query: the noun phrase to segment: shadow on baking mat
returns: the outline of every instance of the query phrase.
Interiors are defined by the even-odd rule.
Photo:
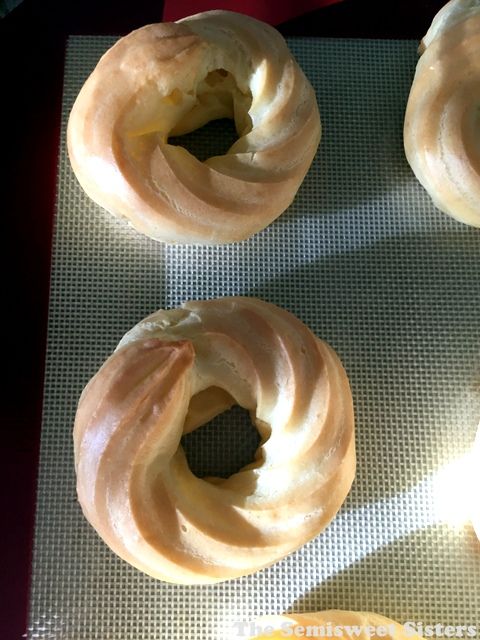
[[[289,611],[325,610],[331,608],[378,611],[400,621],[415,619],[428,623],[473,624],[465,615],[480,608],[480,545],[468,521],[468,511],[475,502],[466,459],[473,443],[480,413],[478,346],[480,342],[480,281],[471,278],[478,265],[478,232],[444,219],[439,212],[426,212],[439,218],[439,231],[421,231],[378,240],[360,248],[328,255],[328,246],[311,261],[245,290],[249,293],[287,307],[336,349],[346,368],[353,391],[356,420],[357,472],[353,488],[339,514],[322,534],[311,543],[317,554],[314,564],[309,564],[303,579],[303,595],[292,601]],[[300,553],[292,562],[302,562]]]
[[[434,524],[413,532],[377,549],[319,584],[309,587],[304,594],[295,600],[289,608],[289,612],[300,612],[339,609],[380,612],[401,622],[420,621],[424,624],[458,624],[470,625],[476,622],[471,619],[465,619],[465,611],[480,610],[480,595],[465,584],[465,575],[474,570],[480,578],[480,544],[471,526],[466,525],[458,531],[445,524]],[[402,599],[393,600],[385,584],[397,583],[402,593]]]
[[[451,232],[409,234],[380,241],[363,248],[336,255],[326,255],[246,290],[245,294],[256,296],[288,308],[337,351],[348,373],[355,403],[357,456],[358,464],[356,481],[349,499],[357,507],[388,498],[413,487],[436,469],[464,453],[473,441],[480,410],[478,347],[480,340],[480,283],[471,279],[478,266],[478,234],[464,226],[452,225]]]
[[[22,0],[0,0],[0,18],[4,17],[19,5],[21,4]]]

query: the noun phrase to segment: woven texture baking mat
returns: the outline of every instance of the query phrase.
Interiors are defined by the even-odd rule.
[[[480,342],[480,233],[437,212],[409,169],[402,151],[402,118],[416,59],[416,43],[408,41],[352,41],[292,39],[290,45],[316,89],[325,130],[319,153],[293,205],[278,221],[250,240],[227,247],[164,246],[144,238],[90,202],[77,183],[67,161],[63,134],[59,167],[44,408],[29,632],[28,638],[83,640],[139,640],[156,638],[210,640],[237,638],[235,623],[266,613],[340,608],[375,611],[397,619],[459,625],[477,624],[480,610],[480,550],[471,526],[461,526],[465,486],[463,457],[472,443],[480,414],[480,375],[478,349]],[[354,487],[337,518],[323,534],[278,564],[255,575],[214,586],[190,587],[165,584],[145,576],[113,555],[84,519],[76,500],[71,431],[77,401],[82,389],[128,328],[157,308],[175,306],[185,300],[226,295],[256,295],[291,310],[338,351],[349,374],[355,400],[358,471]],[[255,440],[243,411],[237,409],[189,437],[184,444],[196,473],[228,474],[249,460]],[[76,36],[68,42],[62,127],[81,84],[113,38]],[[217,152],[217,135],[206,134],[190,142],[200,153]]]

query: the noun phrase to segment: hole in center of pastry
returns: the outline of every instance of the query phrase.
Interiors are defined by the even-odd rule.
[[[211,121],[198,129],[182,136],[175,136],[168,139],[169,144],[182,147],[202,162],[212,157],[225,155],[233,144],[237,141],[238,137],[233,120],[226,118]]]
[[[193,474],[200,478],[215,477],[226,479],[254,461],[256,452],[261,442],[260,434],[253,424],[248,411],[237,405],[217,415],[212,419],[183,436],[181,443],[185,453],[189,466]]]
[[[251,130],[252,124],[249,113],[252,102],[252,97],[250,89],[241,90],[232,74],[223,68],[211,70],[192,90],[185,94],[175,90],[163,100],[173,100],[181,115],[169,131],[168,144],[183,147],[202,162],[211,157],[226,155],[236,141]]]
[[[117,129],[120,134],[118,143],[127,154],[131,163],[144,175],[150,175],[155,164],[155,155],[157,147],[169,148],[178,161],[183,149],[202,162],[210,158],[227,155],[236,141],[250,132],[253,126],[249,112],[252,105],[252,93],[244,78],[238,83],[231,73],[219,67],[209,72],[191,88],[187,88],[182,80],[178,79],[178,86],[172,85],[161,94],[149,83],[135,96],[118,125]]]

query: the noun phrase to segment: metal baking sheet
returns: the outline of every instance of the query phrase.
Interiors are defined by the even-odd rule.
[[[99,57],[116,39],[105,37],[71,37],[67,51],[49,323],[45,394],[28,638],[65,640],[228,639],[236,637],[237,623],[267,613],[338,608],[375,611],[397,619],[458,625],[477,624],[480,610],[480,547],[463,510],[468,487],[465,459],[480,418],[480,277],[480,232],[455,222],[436,210],[406,164],[402,145],[403,114],[416,60],[416,42],[318,39],[290,39],[290,46],[316,89],[324,127],[323,139],[315,161],[291,208],[267,229],[247,241],[227,247],[165,246],[144,238],[93,204],[75,181],[65,153],[65,125],[74,98]],[[157,308],[178,306],[184,300],[228,295],[256,295],[291,310],[338,351],[348,372],[355,400],[358,471],[354,487],[338,516],[323,534],[283,561],[254,575],[213,586],[172,586],[147,577],[114,556],[85,521],[76,500],[71,431],[79,393],[128,328]],[[185,444],[195,471],[227,473],[251,455],[254,439],[242,410],[218,419],[215,429],[207,426]],[[219,134],[194,137],[198,153],[207,153]]]

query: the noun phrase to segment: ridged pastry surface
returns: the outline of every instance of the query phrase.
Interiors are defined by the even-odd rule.
[[[370,612],[361,612],[338,610],[330,610],[319,612],[266,616],[258,620],[256,625],[266,632],[259,635],[249,635],[250,640],[277,640],[290,637],[328,638],[368,640],[375,638],[384,638],[388,640],[423,640],[420,636],[415,633],[416,629],[415,625],[410,625],[407,630],[402,624],[378,614]]]
[[[451,0],[436,16],[420,47],[421,56],[418,63],[409,98],[405,117],[404,138],[406,156],[417,178],[425,188],[439,209],[462,222],[480,228],[480,0]]]
[[[223,298],[218,300],[187,302],[179,309],[155,312],[128,332],[112,355],[87,385],[79,402],[74,431],[78,497],[85,516],[112,550],[142,571],[165,581],[189,584],[216,582],[252,573],[279,560],[317,535],[333,518],[347,495],[355,474],[354,426],[352,400],[347,377],[337,355],[292,314],[271,304],[253,298]],[[190,470],[180,442],[182,435],[193,430],[236,403],[249,410],[262,439],[253,462],[228,478],[197,478]]]
[[[112,213],[125,218],[140,232],[160,241],[205,244],[226,243],[245,239],[269,224],[290,205],[314,157],[321,135],[320,117],[313,88],[294,59],[281,35],[272,27],[250,17],[227,11],[209,11],[172,23],[152,24],[136,30],[120,40],[103,56],[79,93],[70,115],[67,134],[68,149],[72,167],[82,187],[93,200]],[[225,154],[201,162],[182,147],[168,144],[169,137],[185,134],[215,118],[233,117],[239,138]]]

